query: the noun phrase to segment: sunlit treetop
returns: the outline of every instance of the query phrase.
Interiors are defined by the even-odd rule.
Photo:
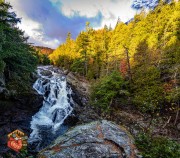
[[[0,0],[0,3],[4,3],[6,1],[4,0]]]

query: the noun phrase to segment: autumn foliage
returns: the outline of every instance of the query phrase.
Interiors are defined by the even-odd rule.
[[[70,33],[68,35],[65,43],[61,44],[49,57],[53,64],[78,73],[86,77],[91,80],[97,79],[100,80],[104,83],[104,77],[109,76],[114,71],[119,72],[125,82],[128,81],[129,85],[129,90],[131,98],[132,104],[137,106],[141,111],[154,113],[163,109],[171,109],[172,105],[176,112],[179,110],[180,84],[180,2],[176,2],[172,1],[171,3],[164,3],[162,2],[157,5],[155,9],[152,9],[147,12],[143,10],[127,23],[119,21],[114,29],[106,26],[102,29],[96,30],[91,27],[89,23],[86,24],[86,29],[79,34],[77,38],[73,40]]]

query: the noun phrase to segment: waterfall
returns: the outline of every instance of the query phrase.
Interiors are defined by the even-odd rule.
[[[60,70],[51,66],[42,66],[38,67],[37,72],[39,77],[34,84],[33,87],[38,93],[44,97],[43,105],[39,111],[32,117],[31,126],[32,131],[31,133],[28,141],[31,146],[33,146],[34,150],[38,151],[49,144],[58,134],[62,133],[62,131],[65,127],[63,125],[64,120],[72,113],[73,107],[72,109],[73,101],[71,97],[71,88],[67,86],[66,78],[62,73]]]

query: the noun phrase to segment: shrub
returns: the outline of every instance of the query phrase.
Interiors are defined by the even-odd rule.
[[[140,150],[143,157],[144,158],[179,158],[180,156],[180,144],[179,144],[176,142],[168,139],[164,137],[156,137],[152,138],[150,135],[146,134],[140,134],[136,139],[135,143],[136,143],[138,149]]]
[[[129,92],[127,90],[127,83],[124,81],[119,72],[113,72],[112,74],[103,78],[102,78],[97,82],[93,85],[91,93],[91,103],[96,106],[100,107],[103,111],[107,112],[110,111],[114,101],[118,98],[120,101],[124,101],[124,100],[129,94]]]

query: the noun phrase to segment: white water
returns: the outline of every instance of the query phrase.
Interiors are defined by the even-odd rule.
[[[34,142],[38,142],[47,141],[42,139],[44,139],[43,133],[52,135],[56,133],[60,128],[64,121],[71,113],[73,109],[71,106],[73,103],[73,101],[71,97],[71,89],[67,87],[67,84],[66,79],[57,68],[53,68],[52,66],[41,66],[43,67],[38,67],[38,70],[37,70],[39,77],[35,83],[34,83],[33,87],[39,94],[44,96],[43,106],[41,108],[32,118],[31,125],[32,132],[30,135],[28,142],[32,145]],[[39,146],[37,150],[41,149],[40,148]],[[50,131],[48,134],[48,130]],[[46,129],[46,132],[42,132],[45,131]],[[48,71],[48,76],[47,74]]]

